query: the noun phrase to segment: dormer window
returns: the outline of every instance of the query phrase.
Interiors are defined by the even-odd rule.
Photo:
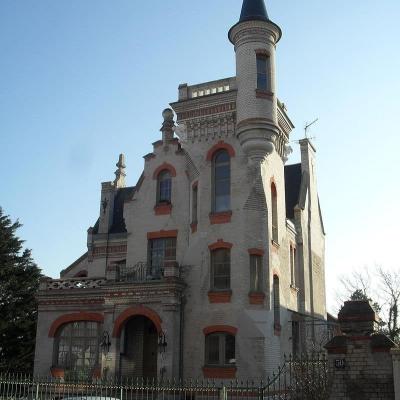
[[[157,203],[171,203],[171,190],[172,186],[171,179],[171,175],[169,171],[167,170],[162,170],[158,176],[158,182],[157,199]]]

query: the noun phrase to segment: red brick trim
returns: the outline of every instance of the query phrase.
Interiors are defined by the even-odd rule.
[[[176,177],[176,169],[170,164],[165,162],[157,168],[154,172],[153,175],[153,179],[157,179],[159,174],[163,171],[167,169],[170,173],[172,177]]]
[[[225,141],[220,141],[212,147],[207,153],[206,159],[207,161],[211,161],[215,153],[219,150],[223,149],[227,151],[230,157],[234,157],[235,155],[235,151],[233,147],[229,144],[224,142]]]
[[[160,231],[152,232],[148,232],[147,235],[147,239],[152,239],[167,238],[171,238],[175,237],[175,239],[178,235],[178,230],[171,230],[165,231],[167,230],[162,230]]]
[[[51,376],[54,378],[63,379],[65,375],[65,372],[63,368],[53,367],[50,370]]]
[[[257,293],[256,292],[252,293],[249,293],[249,300],[250,304],[255,305],[263,305],[264,303],[265,297],[265,293],[259,292],[261,293]]]
[[[238,330],[236,327],[225,325],[211,325],[213,326],[208,326],[203,329],[203,331],[204,335],[208,335],[212,333],[222,332],[227,333],[232,335],[236,335]]]
[[[260,55],[268,57],[270,57],[270,53],[265,49],[261,48],[255,50],[256,55]]]
[[[224,242],[223,239],[218,239],[216,243],[211,244],[208,246],[210,250],[223,249],[231,249],[233,246],[233,244],[228,242]]]
[[[197,232],[197,228],[198,224],[197,222],[194,222],[190,224],[192,234]]]
[[[224,212],[210,213],[209,215],[210,223],[211,225],[218,224],[231,223],[232,211],[226,211]]]
[[[203,374],[205,378],[216,379],[232,379],[236,377],[236,372],[237,368],[235,367],[203,367]]]
[[[142,306],[135,307],[131,307],[127,309],[121,314],[119,316],[116,320],[114,324],[113,337],[120,337],[123,326],[126,321],[135,316],[142,316],[146,317],[151,320],[154,324],[156,328],[158,333],[162,332],[162,328],[161,325],[162,321],[158,314],[154,311],[146,307]]]
[[[231,290],[228,290],[224,291],[209,291],[208,293],[209,303],[214,304],[218,304],[229,303],[231,302],[232,292]]]
[[[252,249],[248,249],[248,251],[249,255],[253,255],[262,256],[264,255],[264,250],[256,248],[250,248]]]
[[[172,204],[166,203],[162,203],[158,204],[154,207],[155,215],[170,215],[172,211]]]
[[[98,313],[79,312],[79,313],[66,314],[56,319],[52,324],[48,333],[48,337],[55,337],[58,329],[63,325],[70,322],[83,321],[104,322],[104,317],[102,314]]]
[[[268,91],[257,89],[255,90],[256,96],[256,98],[266,98],[268,99],[273,97],[274,95],[273,93]]]

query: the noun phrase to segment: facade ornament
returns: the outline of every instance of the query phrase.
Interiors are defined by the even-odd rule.
[[[174,113],[172,109],[168,108],[167,108],[162,112],[163,120],[164,120],[162,126],[160,130],[162,133],[162,140],[164,145],[165,145],[169,144],[167,143],[173,140],[175,123],[174,120]]]
[[[121,188],[125,187],[125,179],[126,175],[125,170],[126,167],[125,162],[125,158],[124,154],[119,154],[119,159],[116,165],[118,169],[115,171],[116,179],[114,180],[114,184],[116,188]]]

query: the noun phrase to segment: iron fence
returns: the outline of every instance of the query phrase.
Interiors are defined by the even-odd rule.
[[[325,357],[321,355],[299,359],[288,357],[279,369],[265,380],[254,381],[250,380],[189,380],[185,381],[145,379],[141,378],[134,379],[94,380],[90,382],[74,382],[51,378],[41,378],[18,374],[12,374],[0,375],[0,400],[256,400],[326,400],[329,396],[329,390],[327,370],[327,363]]]

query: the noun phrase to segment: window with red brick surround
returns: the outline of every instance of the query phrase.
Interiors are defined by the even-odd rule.
[[[237,328],[225,325],[215,325],[204,328],[203,332],[205,336],[205,364],[203,368],[203,373],[206,378],[216,378],[225,379],[234,378],[236,374],[235,337],[237,332]]]

